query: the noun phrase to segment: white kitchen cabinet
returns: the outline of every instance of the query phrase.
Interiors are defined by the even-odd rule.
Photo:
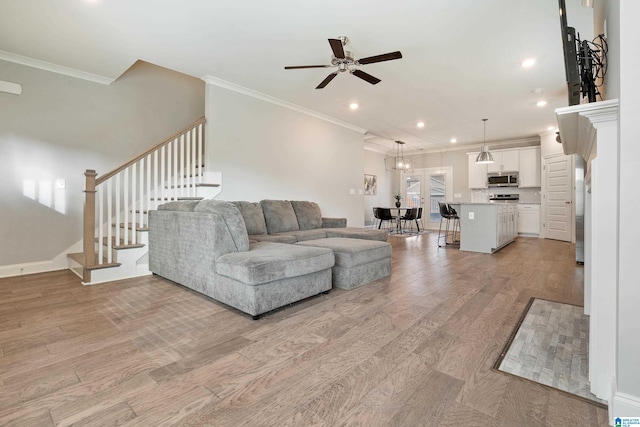
[[[495,162],[487,164],[487,172],[510,172],[519,170],[519,150],[505,150],[503,151],[490,151]]]
[[[468,184],[470,189],[474,189],[487,188],[487,164],[479,164],[475,163],[478,153],[473,153],[468,155]]]
[[[517,236],[518,218],[517,205],[513,203],[460,203],[460,250],[467,251],[493,253],[515,240]]]
[[[536,204],[518,204],[518,223],[517,232],[520,234],[535,235],[539,235],[540,231],[540,205]]]
[[[496,240],[498,248],[503,246],[513,241],[518,236],[518,210],[515,204],[506,203],[497,205],[497,220],[498,224],[497,231],[497,236]]]
[[[519,187],[523,188],[530,187],[541,187],[541,160],[540,147],[533,147],[529,148],[520,149],[519,156]]]

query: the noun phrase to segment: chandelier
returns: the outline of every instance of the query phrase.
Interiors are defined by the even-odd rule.
[[[403,147],[406,142],[396,140],[396,153],[392,167],[392,171],[393,170],[407,171],[413,168],[411,164],[410,161],[404,159]]]

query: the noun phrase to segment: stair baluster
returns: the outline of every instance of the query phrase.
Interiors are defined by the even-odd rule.
[[[99,268],[118,264],[114,252],[122,248],[142,246],[144,242],[138,233],[146,229],[145,214],[166,201],[197,197],[197,184],[203,184],[204,166],[204,126],[205,118],[201,118],[187,128],[148,150],[105,175],[100,176],[93,170],[85,170],[85,199],[83,233],[82,276],[85,283],[91,282],[91,271]],[[80,254],[70,254],[70,258],[76,260]]]

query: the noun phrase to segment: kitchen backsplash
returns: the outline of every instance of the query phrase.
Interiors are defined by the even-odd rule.
[[[483,203],[489,201],[490,194],[519,194],[519,203],[530,203],[541,204],[541,188],[490,188],[492,189],[471,190],[471,202],[478,203]]]

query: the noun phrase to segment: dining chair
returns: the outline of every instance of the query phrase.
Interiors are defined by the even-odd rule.
[[[374,219],[372,223],[372,228],[376,228],[377,225],[380,225],[378,224],[380,220],[380,219],[378,211],[379,207],[374,207],[372,208],[373,212],[373,217]]]
[[[418,214],[418,208],[410,208],[406,210],[405,215],[400,218],[402,220],[402,224],[401,229],[402,230],[406,229],[405,225],[408,220],[410,225],[410,230],[413,231],[413,223],[416,219]],[[418,230],[419,232],[419,227]]]
[[[417,229],[418,227],[418,234],[420,231],[420,224],[422,224],[422,208],[418,208],[418,215],[416,215],[416,220],[415,218],[416,224]],[[424,229],[424,224],[422,227],[423,231]],[[420,221],[420,223],[417,222]]]
[[[391,209],[389,208],[378,208],[377,211],[378,218],[380,219],[380,223],[378,227],[380,229],[384,221],[392,225],[394,221],[396,221],[397,217],[391,214]]]

